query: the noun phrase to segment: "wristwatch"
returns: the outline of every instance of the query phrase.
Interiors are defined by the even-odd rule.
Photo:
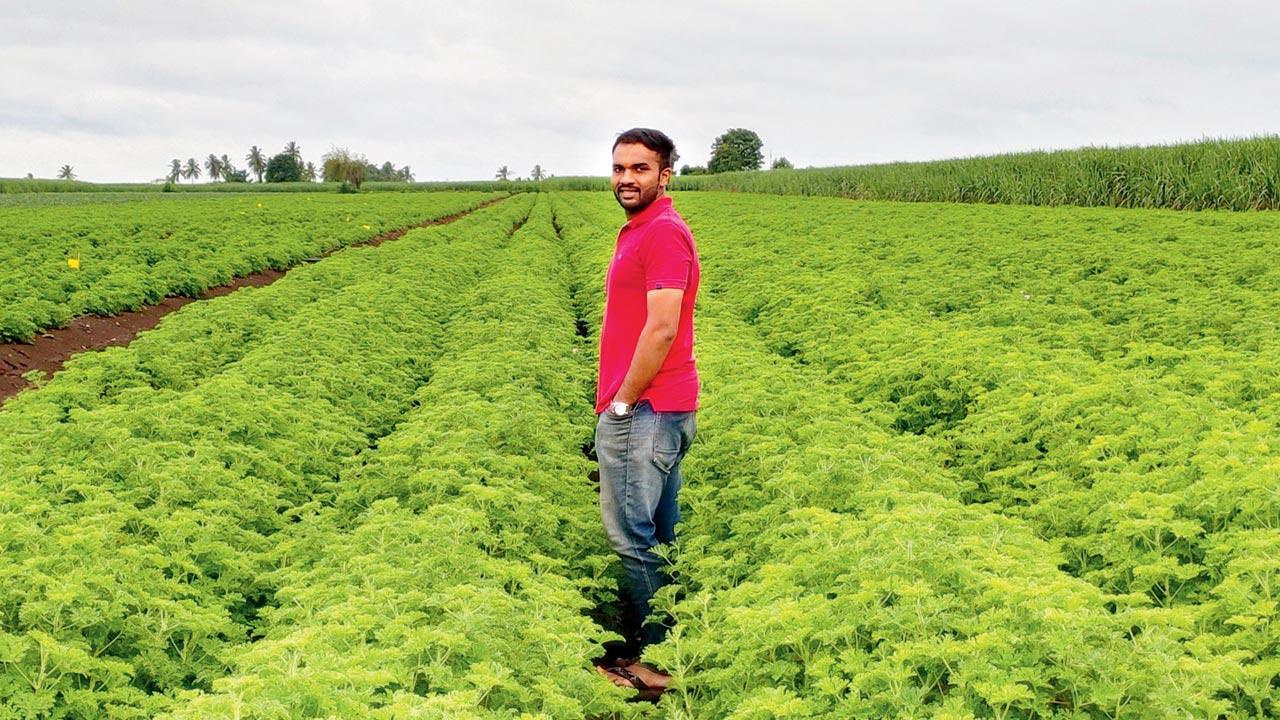
[[[620,401],[614,400],[609,405],[607,411],[615,417],[620,417],[624,416],[631,411],[634,406]]]

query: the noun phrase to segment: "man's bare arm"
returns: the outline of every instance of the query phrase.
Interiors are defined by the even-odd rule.
[[[614,400],[630,404],[634,403],[648,386],[661,367],[676,336],[684,290],[676,288],[663,288],[647,291],[647,315],[645,324],[640,334],[630,367]]]

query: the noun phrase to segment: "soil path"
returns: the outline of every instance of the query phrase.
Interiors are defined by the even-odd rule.
[[[163,317],[189,303],[226,295],[246,286],[259,287],[267,285],[284,276],[288,270],[269,269],[236,278],[229,283],[207,289],[197,297],[171,296],[137,311],[125,311],[112,316],[86,315],[75,318],[65,327],[46,330],[28,343],[18,342],[0,344],[0,406],[12,396],[31,385],[22,375],[33,370],[40,370],[50,375],[60,369],[67,359],[80,352],[128,344],[138,333],[154,328]],[[449,223],[506,198],[500,197],[485,202],[472,209],[384,233],[365,240],[334,248],[315,258],[309,258],[301,263],[313,262],[350,247],[376,245],[399,238],[412,229]]]

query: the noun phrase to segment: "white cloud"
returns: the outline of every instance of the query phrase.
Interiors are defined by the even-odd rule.
[[[55,1],[0,9],[6,39],[0,49],[0,176],[50,176],[65,162],[91,181],[150,180],[162,174],[170,158],[226,153],[240,159],[253,143],[273,151],[294,139],[312,160],[333,143],[414,168],[420,179],[488,178],[499,164],[525,175],[536,162],[560,175],[605,173],[612,134],[636,124],[664,128],[676,141],[684,162],[704,163],[713,137],[731,126],[757,129],[772,155],[786,155],[798,166],[931,158],[1037,148],[1169,141],[1280,131],[1280,44],[1274,42],[1280,7],[1268,2],[969,2],[658,2],[639,5],[566,0],[534,2],[171,2],[119,3]]]

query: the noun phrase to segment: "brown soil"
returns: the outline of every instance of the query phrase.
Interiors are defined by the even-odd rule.
[[[163,317],[189,303],[226,295],[246,286],[259,287],[267,285],[284,276],[287,270],[269,269],[237,278],[227,284],[207,289],[197,297],[170,296],[155,304],[136,311],[125,311],[113,316],[88,315],[75,318],[65,327],[47,330],[28,343],[17,342],[0,344],[0,406],[10,397],[31,385],[22,375],[33,370],[40,370],[50,375],[60,369],[67,359],[80,352],[128,344],[138,333],[154,328]],[[349,247],[376,245],[399,238],[412,229],[449,223],[504,198],[499,198],[485,202],[473,209],[388,232],[324,252],[322,258]],[[318,258],[308,258],[302,262],[315,262]]]

